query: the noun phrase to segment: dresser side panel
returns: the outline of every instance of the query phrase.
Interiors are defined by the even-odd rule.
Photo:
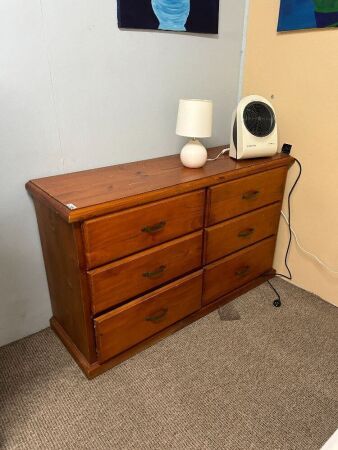
[[[35,199],[35,206],[49,290],[54,318],[65,331],[76,346],[89,362],[95,362],[96,356],[93,323],[90,313],[89,300],[89,294],[86,276],[81,270],[83,259],[82,241],[80,224],[69,224],[53,211]]]

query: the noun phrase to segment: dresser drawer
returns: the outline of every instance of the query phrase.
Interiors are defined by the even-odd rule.
[[[260,209],[210,227],[206,229],[205,242],[205,263],[207,264],[248,246],[263,239],[276,234],[278,229],[279,220],[281,208],[281,203],[279,202]]]
[[[284,189],[287,172],[287,168],[286,167],[275,169],[262,173],[246,177],[209,188],[208,193],[208,210],[207,225],[211,225],[242,214],[280,200],[283,198]]]
[[[248,248],[233,254],[206,267],[204,273],[203,304],[209,303],[215,300],[250,281],[272,268],[276,237],[271,237],[263,241]]]
[[[202,254],[202,231],[194,233],[126,258],[102,267],[92,270],[88,272],[92,299],[92,310],[94,314],[98,313],[115,305],[157,287],[170,280],[197,269],[201,266]]]
[[[178,196],[165,200],[87,221],[83,225],[83,230],[87,267],[92,268],[154,246],[202,228],[203,224],[204,204],[204,190]]]
[[[202,270],[159,289],[152,293],[128,303],[114,310],[95,319],[95,323],[98,358],[101,363],[102,362],[137,344],[183,318],[198,310],[201,306],[202,278]]]

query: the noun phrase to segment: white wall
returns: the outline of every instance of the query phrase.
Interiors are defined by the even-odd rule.
[[[220,0],[220,32],[218,37],[157,32],[117,30],[116,0],[0,0],[0,139],[1,161],[0,196],[0,346],[46,327],[50,316],[49,298],[32,201],[24,190],[24,183],[29,179],[65,172],[170,154],[178,152],[183,140],[174,136],[177,106],[179,97],[211,98],[215,105],[214,136],[206,142],[209,146],[228,142],[230,116],[237,99],[245,0]]]

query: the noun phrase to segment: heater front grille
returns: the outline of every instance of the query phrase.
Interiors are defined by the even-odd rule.
[[[262,102],[255,101],[250,103],[246,106],[244,110],[243,117],[244,123],[248,131],[253,135],[257,137],[263,137],[267,136],[274,130],[275,126],[275,116],[273,111],[270,106]]]

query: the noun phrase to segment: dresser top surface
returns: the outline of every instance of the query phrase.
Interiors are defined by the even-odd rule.
[[[26,186],[33,196],[47,203],[56,210],[69,222],[75,222],[106,213],[115,211],[193,190],[277,167],[291,165],[293,161],[292,157],[282,154],[278,154],[273,157],[238,161],[231,158],[227,155],[221,156],[218,160],[209,162],[201,169],[191,169],[183,167],[180,161],[179,155],[174,155],[129,163],[30,180]],[[215,157],[225,146],[212,148],[208,150],[209,157]],[[68,205],[75,205],[73,210]]]

